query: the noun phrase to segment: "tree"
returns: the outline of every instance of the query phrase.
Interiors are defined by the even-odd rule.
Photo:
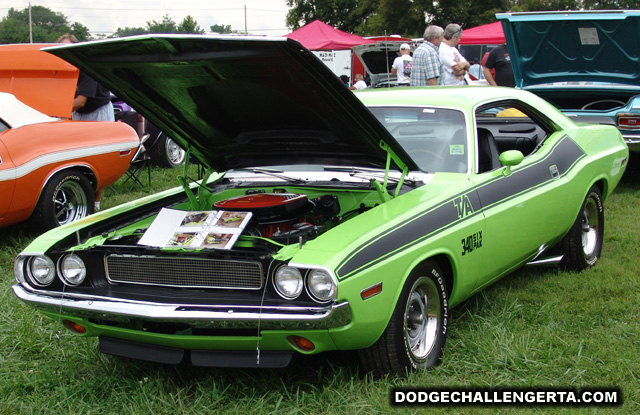
[[[454,23],[460,24],[464,28],[469,28],[496,21],[495,14],[499,12],[509,11],[508,0],[485,0],[481,2],[453,0],[441,0],[437,3],[428,3],[427,13],[432,17],[428,23],[438,25],[444,28],[447,24]],[[524,0],[534,2],[539,0]]]
[[[205,34],[204,30],[202,30],[194,19],[188,14],[183,20],[177,27],[177,33],[194,34]]]
[[[444,26],[452,22],[459,23],[465,28],[495,21],[495,13],[507,10],[507,0],[485,0],[481,2],[476,0],[353,0],[287,0],[287,5],[291,8],[286,17],[287,27],[294,30],[316,19],[347,32],[368,36],[388,34],[397,34],[407,37],[421,37],[428,22]]]
[[[286,17],[286,24],[288,28],[295,30],[315,20],[319,20],[340,30],[351,32],[357,32],[356,28],[361,27],[364,18],[374,10],[372,6],[376,5],[378,0],[286,0],[287,5],[291,8]]]
[[[417,37],[422,35],[426,26],[425,22],[426,18],[426,1],[404,0],[378,0],[375,14],[369,18],[367,28],[361,31],[368,35],[396,34],[408,37]]]
[[[137,35],[146,34],[148,30],[142,27],[125,27],[123,28],[119,28],[109,37],[116,37],[116,38],[120,37],[133,36]]]
[[[239,33],[238,31],[234,30],[231,29],[231,25],[222,25],[216,24],[210,26],[210,31],[216,33],[220,34],[224,34]]]
[[[638,0],[453,0],[285,0],[290,9],[286,17],[286,24],[289,29],[295,30],[317,19],[343,31],[363,35],[399,34],[408,37],[418,37],[422,35],[427,24],[435,24],[444,27],[450,23],[459,23],[464,29],[496,21],[494,14],[509,11],[530,11],[598,9],[636,9]]]
[[[177,27],[175,22],[167,15],[162,17],[162,21],[158,22],[154,20],[146,23],[147,26],[146,31],[147,33],[164,34],[176,33]]]
[[[77,22],[69,23],[67,19],[63,14],[55,12],[43,6],[31,6],[32,37],[34,42],[56,42],[59,36],[66,33],[72,33],[81,41],[88,40],[91,38],[88,28]],[[30,41],[29,36],[29,9],[18,10],[14,8],[10,8],[6,17],[4,17],[0,23],[0,43],[26,43]]]
[[[144,34],[169,34],[173,33],[196,34],[203,34],[206,32],[201,29],[193,17],[188,14],[178,26],[168,15],[165,15],[160,22],[153,20],[146,23],[146,28],[138,27],[132,27],[118,28],[112,37],[120,37]]]

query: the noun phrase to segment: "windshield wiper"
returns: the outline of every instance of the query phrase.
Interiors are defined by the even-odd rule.
[[[324,166],[324,171],[328,171],[341,172],[347,173],[352,177],[360,177],[368,179],[369,178],[384,179],[385,174],[378,169],[374,168],[356,167]],[[400,180],[399,178],[388,176],[386,181],[392,181],[397,184]],[[406,182],[410,182],[411,184],[415,184],[415,180],[405,177],[404,180]]]
[[[263,168],[241,168],[239,169],[234,169],[234,171],[241,171],[252,172],[256,174],[262,174],[278,178],[289,182],[296,183],[306,184],[307,182],[306,180],[298,178],[291,177],[281,174],[285,172],[283,170]]]

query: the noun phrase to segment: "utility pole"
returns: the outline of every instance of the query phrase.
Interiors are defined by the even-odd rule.
[[[32,28],[32,21],[31,8],[31,4],[29,1],[29,35],[30,43],[33,43]]]
[[[246,3],[244,6],[245,29],[245,35],[248,35],[247,24],[247,12]]]

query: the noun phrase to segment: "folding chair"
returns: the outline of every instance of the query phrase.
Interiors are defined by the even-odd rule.
[[[150,157],[146,149],[144,144],[151,135],[146,134],[141,137],[140,145],[131,161],[129,169],[125,173],[126,178],[123,183],[124,184],[131,180],[132,183],[128,193],[130,193],[137,184],[144,188],[144,183],[140,180],[140,176],[145,169],[147,170],[148,185],[150,185],[151,177],[151,170]]]

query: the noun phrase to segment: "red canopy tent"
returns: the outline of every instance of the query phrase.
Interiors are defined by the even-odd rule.
[[[287,35],[287,37],[298,41],[309,50],[342,50],[349,49],[354,46],[371,43],[375,43],[375,40],[368,40],[356,35],[350,34],[339,30],[318,20],[314,21]]]
[[[464,30],[459,44],[462,45],[479,45],[481,44],[496,45],[505,43],[505,38],[501,21],[492,23]]]

